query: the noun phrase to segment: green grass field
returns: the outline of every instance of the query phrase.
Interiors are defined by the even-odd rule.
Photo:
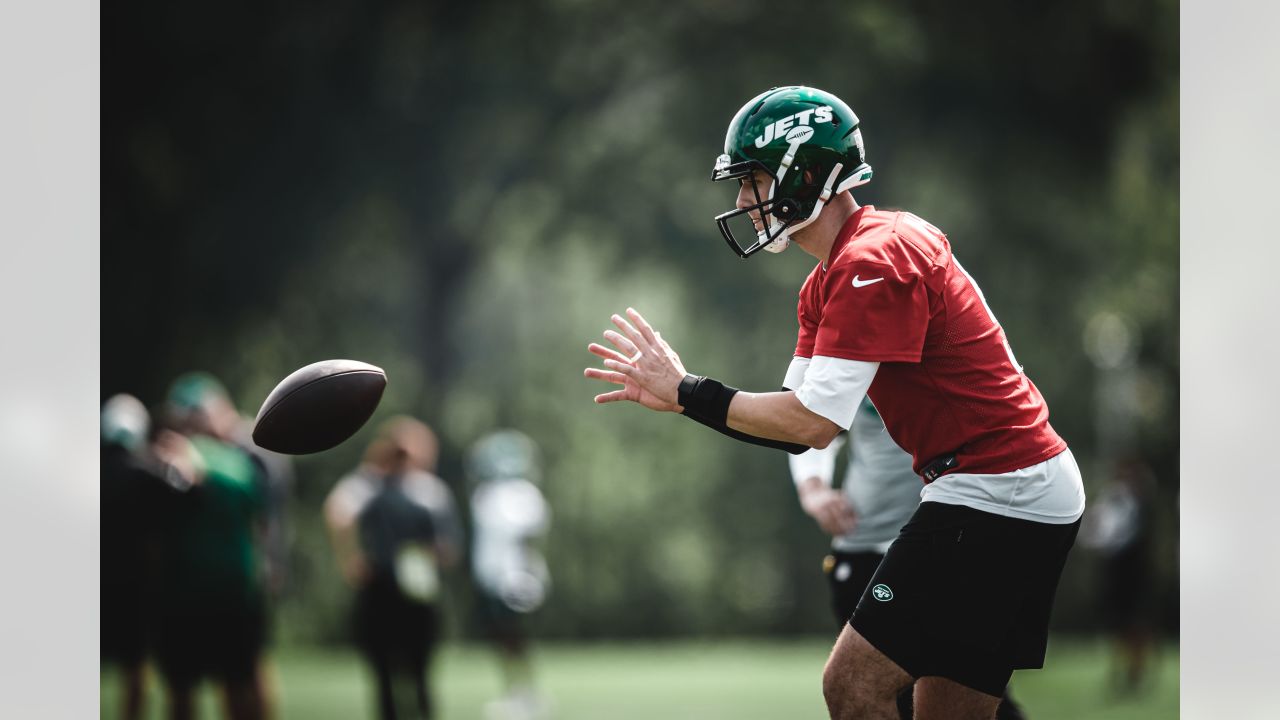
[[[830,640],[789,641],[726,641],[583,645],[544,644],[535,654],[541,683],[553,700],[555,719],[666,720],[726,718],[825,718],[820,689],[820,671],[830,646]],[[1175,647],[1162,652],[1148,688],[1138,698],[1114,699],[1105,692],[1108,655],[1100,642],[1059,639],[1051,644],[1047,670],[1016,673],[1011,688],[1033,720],[1164,720],[1178,717],[1178,655]],[[280,717],[289,720],[353,720],[373,717],[368,676],[356,654],[341,651],[288,649],[273,654],[280,690]],[[481,646],[452,646],[445,649],[438,658],[435,686],[443,720],[483,718],[483,705],[497,694],[501,684],[495,657]],[[103,719],[117,717],[118,695],[112,674],[103,674],[101,701]],[[202,718],[219,717],[213,692],[204,691]],[[159,692],[152,689],[148,717],[163,717]]]

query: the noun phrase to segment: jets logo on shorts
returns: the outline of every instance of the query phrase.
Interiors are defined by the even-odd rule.
[[[871,594],[877,601],[886,602],[892,600],[894,596],[892,591],[886,584],[877,584],[872,589]]]

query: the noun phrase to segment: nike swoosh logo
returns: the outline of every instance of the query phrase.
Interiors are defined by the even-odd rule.
[[[862,287],[882,281],[883,277],[862,281],[856,274],[852,281],[853,287],[858,288]]]

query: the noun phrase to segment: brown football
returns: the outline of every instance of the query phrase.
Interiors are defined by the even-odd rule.
[[[336,359],[314,363],[299,369],[282,380],[267,397],[257,415],[252,435],[255,443],[262,448],[280,453],[295,455],[309,454],[331,449],[349,438],[363,426],[378,406],[387,382],[386,375],[381,368],[360,361]]]

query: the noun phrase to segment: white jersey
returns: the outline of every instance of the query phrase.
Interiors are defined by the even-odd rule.
[[[842,552],[871,552],[884,553],[918,506],[923,482],[912,470],[912,457],[893,442],[873,405],[865,397],[851,421],[848,434],[849,458],[842,486],[842,490],[856,515],[856,524],[853,532],[833,538],[832,548]],[[790,456],[793,479],[798,483],[814,475],[830,486],[840,444],[833,443],[824,450],[812,449],[798,456]]]
[[[547,532],[550,520],[548,506],[540,491],[533,483],[523,479],[503,479],[486,481],[477,486],[470,499],[474,523],[473,573],[476,581],[485,592],[500,599],[513,610],[528,612],[541,606],[551,581],[545,560],[531,544]]]

